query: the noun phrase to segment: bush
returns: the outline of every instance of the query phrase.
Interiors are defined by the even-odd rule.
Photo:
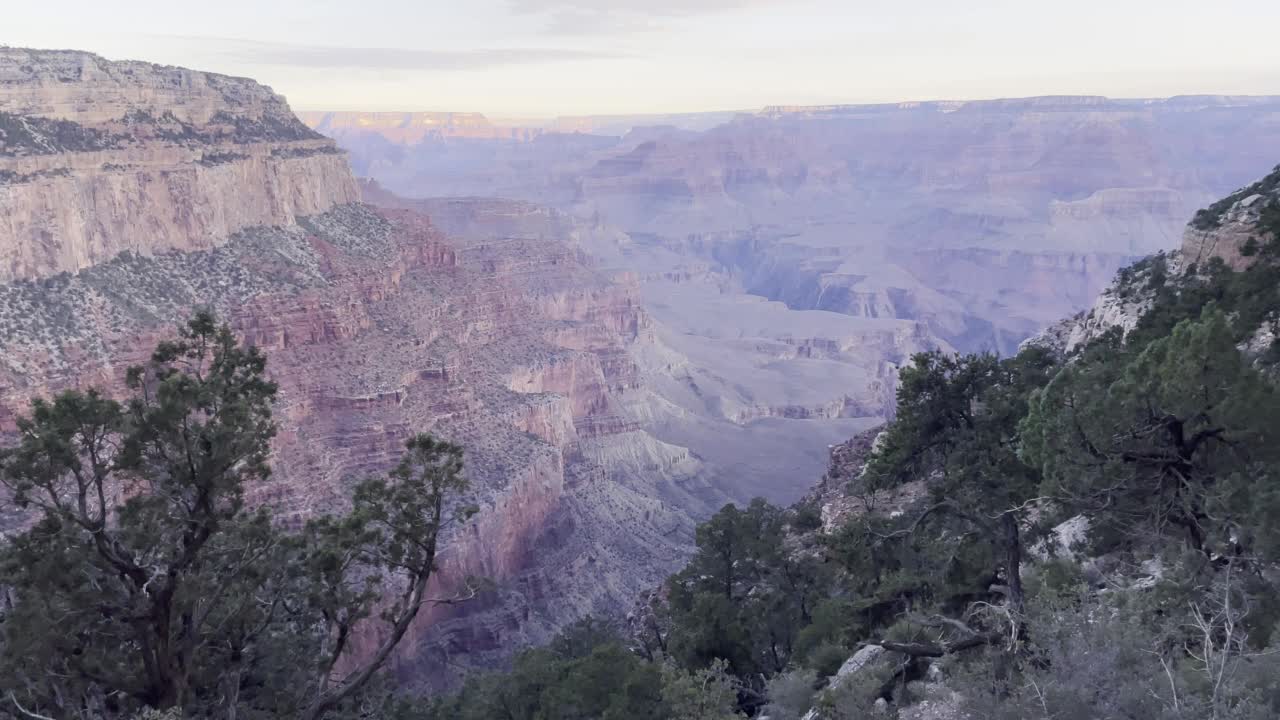
[[[780,674],[771,680],[767,686],[768,703],[762,712],[772,720],[800,720],[813,705],[815,693],[818,686],[818,674],[811,669],[797,669]]]
[[[835,675],[852,652],[848,648],[832,643],[824,643],[816,648],[807,659],[806,665],[810,668],[820,677],[829,677]]]

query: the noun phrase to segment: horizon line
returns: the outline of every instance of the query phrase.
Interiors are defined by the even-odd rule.
[[[941,99],[908,99],[893,101],[846,102],[836,103],[775,103],[752,108],[689,110],[549,114],[510,112],[494,112],[479,110],[335,108],[331,107],[299,106],[292,109],[295,114],[324,114],[355,113],[367,115],[463,115],[480,116],[488,120],[501,119],[551,122],[559,120],[584,119],[710,115],[757,115],[825,110],[830,111],[860,109],[910,109],[933,106],[959,106],[987,103],[1007,103],[1054,100],[1090,101],[1116,103],[1150,104],[1202,100],[1280,102],[1280,92],[1274,93],[1187,93],[1164,96],[1113,96],[1098,94],[1070,94],[1066,93],[1018,96],[1000,96]]]

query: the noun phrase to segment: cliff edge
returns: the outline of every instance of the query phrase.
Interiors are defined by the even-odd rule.
[[[114,62],[86,52],[0,48],[0,281],[35,279],[88,268],[127,251],[149,256],[175,250],[188,251],[216,248],[235,232],[256,226],[291,226],[299,216],[314,215],[358,200],[359,194],[342,150],[299,122],[282,97],[253,80],[138,62]]]

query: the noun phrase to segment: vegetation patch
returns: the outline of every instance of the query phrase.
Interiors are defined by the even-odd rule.
[[[31,116],[0,112],[0,156],[39,155],[55,154],[65,152],[84,152],[102,150],[119,147],[119,139],[98,130],[85,127],[72,121]]]
[[[1198,211],[1191,222],[1191,226],[1199,230],[1206,231],[1220,227],[1226,212],[1238,202],[1255,194],[1264,195],[1276,192],[1280,187],[1280,166],[1277,166],[1272,172],[1261,180],[1235,192],[1205,208]]]
[[[230,138],[237,143],[245,143],[271,141],[291,141],[323,139],[324,136],[311,129],[291,114],[281,116],[268,114],[256,119],[219,110],[210,120],[209,126],[219,125],[230,128]]]
[[[5,717],[166,718],[324,718],[389,717],[397,708],[378,675],[422,608],[434,602],[426,592],[437,566],[438,539],[475,513],[466,500],[462,447],[421,434],[407,440],[401,462],[387,474],[356,483],[346,512],[313,517],[301,528],[285,529],[267,509],[246,506],[245,490],[269,477],[270,442],[277,430],[270,411],[278,388],[265,377],[266,359],[257,349],[238,345],[230,329],[201,311],[173,338],[158,345],[149,363],[126,372],[127,400],[116,401],[91,388],[33,401],[31,414],[18,420],[21,439],[0,452],[0,482],[15,507],[32,512],[34,523],[3,540],[0,562],[5,591],[0,624],[0,693]],[[479,586],[469,581],[452,601],[475,597]],[[367,650],[352,641],[358,632],[375,639]]]
[[[208,167],[212,167],[247,160],[249,156],[241,153],[229,152],[205,152],[201,157],[198,162],[201,166]]]
[[[333,146],[320,146],[318,147],[285,147],[272,149],[271,154],[275,158],[290,159],[303,158],[326,155],[344,155],[345,152]]]

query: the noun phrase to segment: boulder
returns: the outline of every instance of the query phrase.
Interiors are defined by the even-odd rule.
[[[830,687],[837,687],[843,684],[847,679],[863,669],[881,657],[886,651],[881,645],[865,645],[845,661],[835,675],[831,678]]]

